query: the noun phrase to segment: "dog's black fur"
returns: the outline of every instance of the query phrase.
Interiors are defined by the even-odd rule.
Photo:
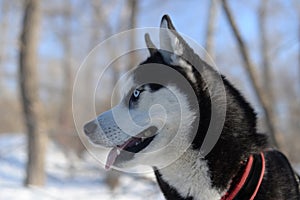
[[[223,129],[220,138],[210,153],[204,158],[207,160],[212,186],[222,191],[227,190],[233,179],[243,170],[245,162],[250,155],[264,152],[266,161],[266,169],[263,180],[255,199],[258,200],[300,199],[299,188],[299,176],[295,173],[286,157],[278,151],[274,150],[267,150],[269,147],[266,136],[257,132],[256,127],[256,115],[253,109],[237,89],[235,89],[229,81],[222,75],[223,83],[225,87],[227,103],[226,117]],[[212,95],[206,86],[206,80],[203,79],[201,72],[205,71],[213,77],[219,76],[209,65],[199,58],[178,33],[177,33],[168,16],[164,16],[163,19],[168,21],[168,27],[179,39],[185,48],[183,59],[193,66],[193,72],[197,78],[197,82],[189,81],[197,96],[199,104],[200,115],[198,132],[192,143],[192,148],[196,150],[200,149],[207,131],[211,116],[211,103],[218,103],[218,99],[211,98]],[[194,197],[183,197],[178,193],[176,189],[169,185],[162,177],[159,170],[155,168],[155,174],[162,191],[167,199],[175,200],[178,199],[186,199],[190,200]],[[151,56],[141,64],[150,63],[158,63],[167,65],[162,56],[161,51],[155,50],[155,47],[149,45]],[[178,71],[188,80],[190,80],[189,76],[181,66],[170,66]],[[181,180],[187,182],[190,180]]]

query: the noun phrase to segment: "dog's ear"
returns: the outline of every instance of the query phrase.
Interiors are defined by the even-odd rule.
[[[180,66],[184,68],[185,72],[190,79],[190,80],[195,81],[195,77],[193,73],[193,65],[197,63],[192,62],[197,58],[198,60],[198,57],[194,52],[193,50],[176,30],[169,16],[165,14],[162,18],[160,28],[160,48],[159,52],[160,52],[165,62],[172,65]],[[189,61],[189,63],[187,62],[185,61]]]
[[[160,49],[166,52],[168,52],[178,55],[176,56],[181,56],[183,53],[183,47],[182,40],[183,40],[181,37],[177,32],[169,16],[168,15],[164,15],[162,18],[160,26]]]
[[[158,50],[154,44],[151,40],[149,34],[147,33],[146,32],[145,37],[144,35],[146,45],[150,54],[150,56],[153,56],[156,52],[157,54]]]

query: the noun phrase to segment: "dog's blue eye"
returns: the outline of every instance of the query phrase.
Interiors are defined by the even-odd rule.
[[[134,90],[133,95],[135,98],[138,98],[140,94],[140,91],[138,90]]]

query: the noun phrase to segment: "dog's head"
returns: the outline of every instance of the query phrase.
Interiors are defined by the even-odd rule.
[[[144,164],[157,167],[164,166],[178,158],[186,149],[195,144],[195,136],[199,142],[203,141],[205,134],[199,133],[198,129],[199,121],[202,121],[201,127],[204,133],[207,130],[210,117],[210,100],[204,100],[209,97],[208,87],[201,77],[202,72],[209,77],[212,73],[206,71],[202,65],[206,65],[194,52],[177,32],[168,16],[164,16],[161,21],[160,38],[160,49],[156,48],[146,33],[145,40],[150,54],[149,58],[131,71],[125,78],[125,83],[122,83],[122,100],[118,105],[100,115],[95,119],[84,126],[84,130],[90,141],[94,144],[103,146],[111,149],[106,162],[106,168],[110,168],[113,165],[120,167],[131,166],[138,164]],[[201,108],[205,108],[209,112],[203,112],[199,115]]]

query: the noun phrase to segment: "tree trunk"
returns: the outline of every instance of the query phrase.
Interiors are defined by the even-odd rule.
[[[263,81],[264,89],[266,93],[269,98],[269,100],[272,100],[273,98],[272,90],[271,85],[271,79],[270,64],[269,60],[268,51],[267,32],[265,25],[266,23],[266,7],[268,2],[269,1],[265,0],[263,2],[262,0],[259,10],[259,26],[261,38],[261,49],[262,59],[263,77]]]
[[[136,28],[137,15],[138,9],[138,1],[136,0],[128,0],[129,8],[131,15],[130,13],[129,25],[129,29],[133,29]],[[128,58],[130,59],[127,71],[128,70],[132,69],[137,63],[137,55],[134,51],[136,47],[136,35],[135,31],[132,30],[131,32],[130,39],[130,45],[132,52],[129,53],[130,57]]]
[[[214,35],[216,27],[217,9],[218,0],[210,0],[209,14],[208,16],[207,25],[206,40],[205,44],[205,48],[207,52],[207,55],[206,59],[209,60],[209,56],[212,59],[216,58],[215,57],[213,47],[214,49]]]
[[[73,133],[75,133],[73,122],[72,109],[72,103],[71,105],[72,99],[73,79],[72,56],[72,43],[71,39],[72,31],[72,4],[70,0],[65,1],[65,6],[63,15],[64,19],[64,25],[61,37],[61,41],[63,48],[64,52],[63,67],[62,65],[63,75],[63,80],[64,80],[62,88],[61,104],[58,116],[59,120],[59,135],[69,135],[73,136]]]
[[[1,18],[0,29],[1,33],[0,44],[0,66],[4,66],[7,58],[6,51],[8,43],[6,41],[8,40],[7,35],[8,37],[8,24],[9,18],[8,14],[10,10],[9,3],[8,1],[2,1],[1,6]],[[0,72],[0,97],[4,97],[6,96],[5,77],[5,67],[2,67],[1,71]]]
[[[282,136],[277,133],[277,129],[275,124],[279,124],[277,122],[277,118],[275,112],[275,108],[274,106],[276,103],[274,96],[274,92],[272,86],[272,78],[271,65],[269,55],[269,47],[267,39],[266,18],[266,11],[268,3],[268,0],[263,0],[265,1],[261,1],[261,5],[260,6],[258,16],[259,14],[259,22],[258,20],[260,34],[261,36],[261,49],[262,61],[263,87],[262,89],[265,94],[267,101],[269,105],[269,112],[272,119],[272,125],[275,131],[273,134],[274,136],[271,135],[273,141],[274,140],[276,139],[277,143],[283,143],[282,138]]]
[[[272,111],[270,103],[266,95],[262,89],[258,81],[258,77],[256,73],[254,64],[250,61],[250,56],[239,30],[238,29],[231,12],[227,4],[227,0],[222,0],[222,4],[226,15],[228,19],[230,26],[234,34],[236,40],[238,44],[239,49],[243,59],[244,65],[248,73],[249,79],[254,89],[255,94],[258,101],[261,105],[265,115],[265,118],[271,141],[274,146],[278,147],[278,143],[277,141],[280,136],[278,132],[276,130],[274,126],[275,124],[275,117]]]
[[[45,181],[45,153],[47,141],[47,137],[44,122],[42,118],[42,107],[39,98],[37,72],[37,57],[38,35],[40,27],[40,0],[26,0],[25,5],[23,23],[23,27],[20,40],[19,74],[21,98],[23,107],[24,119],[26,124],[28,141],[28,159],[27,163],[25,185],[43,185]]]

